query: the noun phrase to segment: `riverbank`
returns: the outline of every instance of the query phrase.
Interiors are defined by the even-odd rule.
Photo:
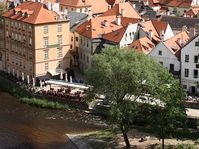
[[[91,149],[102,149],[109,148],[120,149],[124,149],[125,147],[125,143],[123,139],[123,137],[121,133],[118,129],[105,129],[107,130],[103,130],[89,133],[68,135],[70,139],[71,140],[77,145],[79,149],[84,149],[80,147],[83,146],[81,145],[86,146]],[[128,132],[128,135],[131,146],[131,149],[161,149],[161,140],[160,140],[152,134],[147,133],[141,131],[137,129],[132,129],[132,130]],[[165,149],[198,149],[199,147],[199,140],[195,140],[195,141],[188,139],[179,140],[174,138],[168,138],[166,139],[165,140]],[[140,142],[141,137],[145,137],[148,139],[145,141]]]
[[[69,106],[67,104],[59,103],[55,101],[50,101],[46,99],[42,98],[37,98],[39,97],[32,95],[34,94],[25,90],[20,86],[15,83],[14,83],[6,78],[3,78],[1,75],[0,77],[0,90],[6,92],[7,92],[11,95],[17,98],[19,101],[29,105],[44,108],[55,109],[64,110],[68,110],[69,108]]]

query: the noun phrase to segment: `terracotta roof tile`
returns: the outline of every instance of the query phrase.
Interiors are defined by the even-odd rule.
[[[124,35],[125,32],[127,28],[127,26],[122,28],[121,28],[117,30],[104,35],[103,38],[104,39],[111,41],[115,43],[119,43]]]
[[[126,3],[121,3],[117,4],[111,9],[110,9],[101,15],[102,16],[110,16],[115,15],[117,16],[122,14],[122,10],[123,12],[123,17],[133,18],[140,19],[141,19],[140,15],[139,14],[133,7],[129,2],[124,2]]]
[[[143,52],[145,54],[151,53],[149,52],[154,48],[155,44],[147,37],[143,37],[141,38],[136,40],[129,45],[129,48],[133,48],[134,49],[138,52]]]
[[[191,7],[192,1],[194,0],[164,0],[160,3],[166,6],[173,7],[179,7],[186,8],[189,7],[187,8]]]
[[[171,38],[165,41],[164,44],[169,48],[172,53],[179,57],[180,55],[179,56],[179,51],[190,39],[190,38],[187,32],[185,31],[183,31],[177,34]]]
[[[133,23],[138,22],[138,19],[126,18],[122,17],[121,20],[121,25],[117,25],[116,22],[116,16],[105,16],[103,17],[99,17],[93,18],[88,21],[85,22],[79,26],[76,30],[78,33],[86,37],[91,38],[101,38],[102,36],[103,35],[114,31],[124,27],[128,25],[129,23]],[[107,26],[104,23],[106,20]]]
[[[38,24],[45,23],[56,22],[55,16],[57,15],[52,11],[49,11],[47,7],[43,4],[38,2],[33,2],[27,1],[29,2],[25,2],[13,9],[8,11],[3,14],[4,17],[20,21],[33,24]],[[23,17],[22,13],[23,11],[24,15]],[[17,13],[13,13],[16,11],[17,11]],[[28,13],[29,15],[29,16],[27,15]]]
[[[109,5],[112,5],[117,4],[121,2],[121,0],[106,0]]]
[[[89,0],[90,4],[92,5],[91,8],[92,13],[96,14],[97,13],[102,13],[108,10],[108,3],[104,0],[98,0],[96,4],[96,0]]]
[[[60,4],[65,6],[76,7],[80,7],[91,6],[90,2],[88,1],[90,0],[60,0]]]

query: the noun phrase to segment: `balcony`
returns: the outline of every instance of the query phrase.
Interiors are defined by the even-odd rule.
[[[54,44],[52,45],[48,45],[45,47],[50,48],[59,48],[60,46],[60,44]]]

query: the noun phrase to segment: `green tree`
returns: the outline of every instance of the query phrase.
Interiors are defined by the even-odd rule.
[[[186,119],[186,113],[185,109],[183,105],[182,99],[184,99],[184,93],[180,85],[179,81],[172,78],[172,76],[165,74],[161,74],[161,76],[159,76],[163,79],[159,82],[158,87],[156,87],[153,93],[153,97],[160,100],[164,103],[164,106],[160,106],[156,105],[153,110],[152,117],[153,126],[155,126],[155,130],[159,132],[159,137],[162,141],[162,149],[164,149],[164,140],[166,136],[171,135],[175,133],[179,127],[183,127]]]
[[[174,80],[167,70],[165,69],[159,64],[155,62],[150,58],[140,53],[135,52],[134,50],[114,48],[109,48],[101,50],[103,51],[99,54],[95,54],[93,57],[93,61],[92,66],[87,72],[87,77],[88,83],[94,86],[93,92],[98,93],[104,94],[111,102],[111,119],[113,123],[118,125],[122,132],[127,149],[130,145],[127,134],[129,130],[130,125],[134,119],[139,113],[141,109],[142,104],[138,104],[136,99],[149,93],[154,95],[155,97],[157,92],[158,93],[156,89],[160,83],[168,84],[170,80],[166,80],[166,77],[163,82],[161,77],[168,76]],[[129,95],[133,95],[133,97]]]

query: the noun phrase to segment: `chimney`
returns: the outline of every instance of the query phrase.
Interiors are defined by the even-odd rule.
[[[120,16],[116,16],[116,25],[120,26],[121,24],[121,16],[119,15]]]
[[[92,17],[92,11],[90,9],[88,12],[88,16],[87,20],[90,20]]]
[[[189,36],[192,37],[194,37],[196,34],[196,29],[194,28],[190,28],[189,32]]]
[[[68,10],[66,8],[64,11],[64,15],[67,16],[68,12]]]
[[[187,31],[187,26],[185,24],[182,28],[182,31]]]
[[[153,37],[153,33],[151,29],[150,29],[148,33],[149,38],[151,41]]]
[[[160,30],[160,35],[159,33],[161,41],[165,40],[164,39],[164,30]]]
[[[105,19],[103,23],[106,28],[108,25],[107,19],[106,21]]]
[[[181,38],[177,38],[177,42],[181,47],[182,45],[182,39]]]
[[[48,3],[48,10],[52,10],[51,2],[49,0]]]
[[[121,16],[124,17],[124,14],[125,10],[123,9],[121,9]]]
[[[108,10],[111,9],[111,5],[108,5]]]

